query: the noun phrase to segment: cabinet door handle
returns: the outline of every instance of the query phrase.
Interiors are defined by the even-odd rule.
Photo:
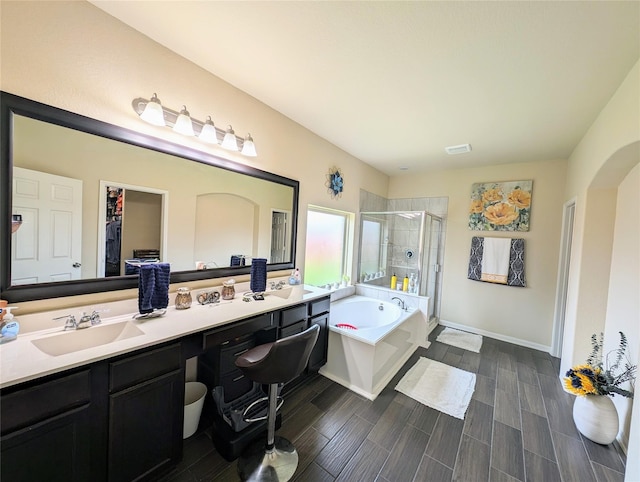
[[[231,380],[234,382],[236,382],[242,379],[243,377],[244,379],[244,375],[241,375]]]
[[[248,351],[249,351],[248,347],[247,349],[242,350],[238,352],[233,355],[235,357],[242,355],[242,354],[247,352]]]

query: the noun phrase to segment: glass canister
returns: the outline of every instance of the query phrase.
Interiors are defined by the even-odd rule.
[[[175,302],[175,308],[179,310],[186,309],[190,308],[192,301],[191,293],[189,287],[181,287],[183,288],[178,288],[176,297]]]
[[[234,298],[235,294],[235,281],[234,279],[230,279],[230,280],[223,282],[223,284],[221,296],[223,300],[230,300]]]

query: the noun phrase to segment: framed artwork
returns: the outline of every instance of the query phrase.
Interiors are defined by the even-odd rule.
[[[471,201],[469,211],[469,229],[477,231],[529,231],[532,195],[532,180],[522,181],[476,183],[472,184]]]

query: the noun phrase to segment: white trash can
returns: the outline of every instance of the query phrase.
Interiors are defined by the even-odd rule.
[[[183,440],[193,435],[197,430],[205,398],[207,392],[207,388],[205,384],[198,382],[187,382],[185,386],[184,416],[183,433]]]

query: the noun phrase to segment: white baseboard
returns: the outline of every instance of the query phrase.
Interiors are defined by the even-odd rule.
[[[551,346],[548,346],[500,334],[452,322],[446,320],[440,319],[439,322],[441,325],[461,330],[499,340],[545,352],[550,353],[551,351]]]

